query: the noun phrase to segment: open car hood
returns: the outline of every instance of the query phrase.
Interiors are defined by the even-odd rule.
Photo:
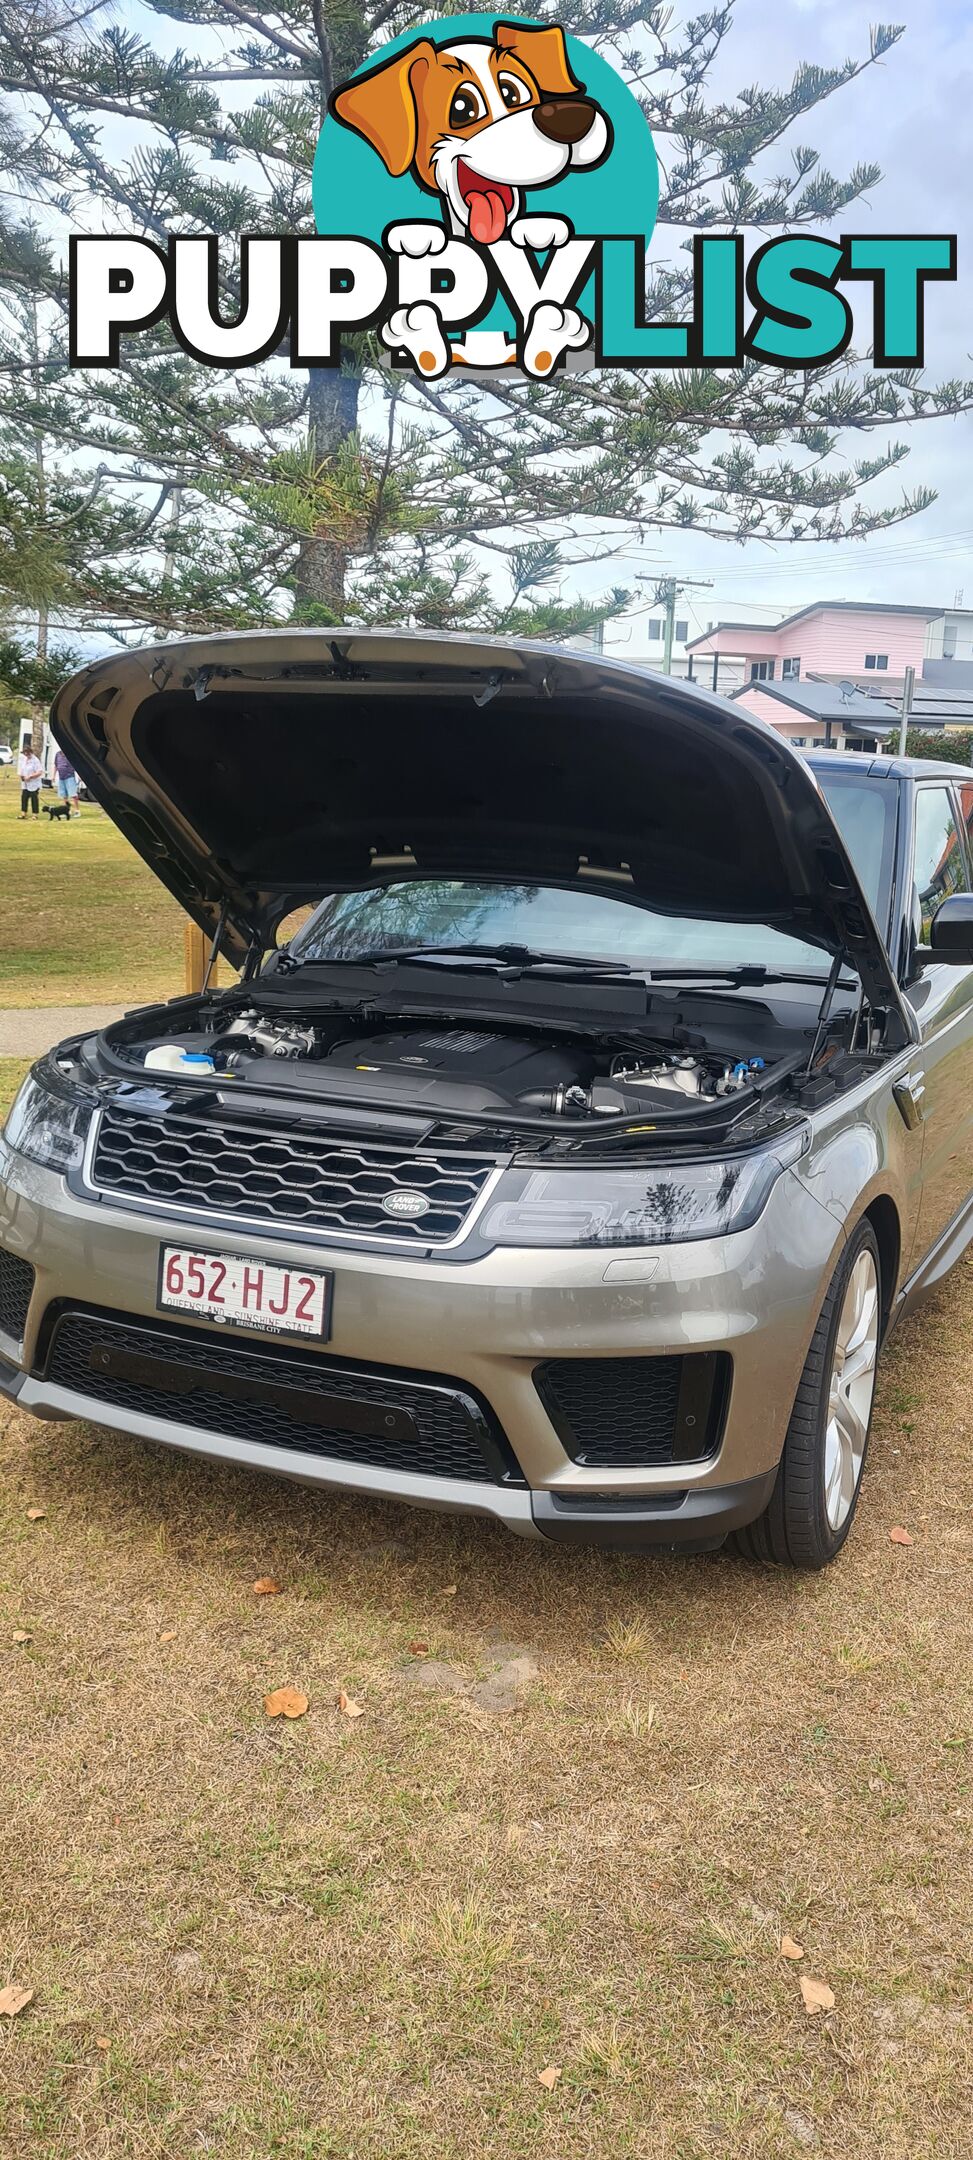
[[[273,944],[277,924],[293,906],[329,892],[415,877],[486,879],[592,889],[672,914],[770,925],[846,958],[858,969],[871,1002],[903,1009],[888,955],[832,817],[809,767],[770,727],[700,688],[600,656],[525,641],[394,631],[284,631],[207,637],[124,651],[85,668],[62,688],[52,710],[53,729],[90,791],[196,923],[213,936],[225,912],[223,948],[233,961]]]

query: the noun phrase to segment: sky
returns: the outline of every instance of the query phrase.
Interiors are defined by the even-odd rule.
[[[842,176],[855,162],[878,162],[885,176],[872,195],[845,216],[849,230],[957,232],[959,239],[959,281],[926,287],[927,376],[973,375],[973,311],[968,267],[971,238],[969,120],[973,99],[973,5],[963,0],[905,0],[906,35],[886,59],[812,113],[765,162],[766,174],[785,167],[793,144],[810,141],[830,169]],[[692,634],[719,619],[771,621],[815,600],[834,598],[953,606],[959,591],[973,608],[973,421],[973,417],[922,423],[904,434],[913,447],[903,467],[868,493],[878,502],[923,484],[937,489],[937,502],[912,520],[864,542],[797,547],[750,542],[746,548],[696,534],[659,533],[641,548],[569,572],[572,587],[588,595],[647,576],[712,581],[680,594],[678,614],[689,619]],[[747,85],[787,85],[800,61],[832,65],[868,51],[870,7],[857,0],[739,0],[733,26],[708,80],[707,95],[733,96]],[[204,51],[208,34],[150,12],[141,0],[116,0],[113,20],[166,50],[187,44]],[[645,623],[646,591],[640,612],[608,626],[606,644],[633,659],[649,651]],[[124,123],[108,122],[103,137],[106,156],[131,151],[136,132]],[[851,457],[876,450],[877,437],[851,442]],[[674,235],[664,235],[652,252],[671,252]]]
[[[809,141],[832,171],[842,175],[857,162],[876,162],[883,170],[882,183],[846,217],[849,230],[957,232],[959,277],[955,284],[926,287],[926,374],[934,379],[973,375],[973,320],[970,116],[973,105],[973,7],[965,0],[909,0],[888,19],[906,22],[906,36],[885,60],[815,111],[786,141]],[[713,589],[685,593],[678,610],[700,629],[719,619],[773,620],[813,601],[828,598],[952,605],[959,589],[973,608],[973,416],[924,423],[905,435],[915,447],[888,487],[928,485],[938,490],[936,504],[906,523],[862,543],[798,548],[749,544],[746,549],[693,535],[658,535],[660,574],[713,580]],[[739,0],[734,26],[709,83],[728,96],[755,82],[786,84],[802,60],[830,66],[867,49],[872,8],[852,0]],[[637,623],[610,626],[607,643],[635,658],[646,648]],[[619,576],[645,566],[641,558],[619,559]],[[587,589],[597,588],[599,578],[585,575]]]

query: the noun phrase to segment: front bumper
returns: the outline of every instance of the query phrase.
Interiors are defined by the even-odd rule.
[[[279,1234],[227,1232],[217,1217],[193,1227],[199,1250],[242,1247],[286,1264],[298,1258],[335,1271],[331,1357],[428,1377],[446,1372],[488,1406],[516,1456],[524,1485],[434,1476],[255,1443],[235,1434],[229,1409],[226,1431],[217,1433],[139,1409],[109,1407],[94,1394],[53,1384],[45,1372],[50,1308],[80,1306],[155,1321],[159,1243],[187,1243],[187,1223],[70,1192],[63,1178],[3,1149],[0,1142],[0,1246],[30,1261],[36,1273],[22,1343],[0,1333],[0,1388],[35,1416],[84,1418],[139,1437],[314,1483],[496,1518],[517,1532],[562,1542],[669,1548],[711,1546],[761,1512],[771,1489],[801,1371],[843,1233],[792,1172],[782,1175],[758,1224],[732,1236],[645,1251],[505,1249],[464,1264],[323,1246],[296,1251]],[[720,1445],[703,1460],[609,1469],[580,1465],[567,1454],[535,1384],[535,1368],[551,1359],[648,1357],[702,1351],[724,1353],[733,1365]],[[227,1327],[219,1336],[254,1347],[253,1334]],[[210,1340],[215,1330],[203,1320],[186,1327]]]

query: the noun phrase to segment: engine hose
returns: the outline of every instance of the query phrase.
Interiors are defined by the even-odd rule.
[[[541,1113],[579,1117],[591,1115],[640,1115],[645,1109],[644,1097],[605,1082],[596,1082],[587,1088],[577,1085],[546,1090],[530,1091],[518,1097],[518,1104],[524,1108]]]

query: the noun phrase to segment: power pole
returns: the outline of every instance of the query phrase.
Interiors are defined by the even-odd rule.
[[[678,588],[675,579],[668,579],[660,582],[656,591],[656,598],[664,607],[663,660],[663,671],[668,677],[672,671],[672,652],[674,633],[676,603]]]
[[[655,584],[655,603],[664,608],[663,672],[668,676],[672,674],[672,652],[674,637],[676,603],[680,594],[691,587],[711,589],[714,581],[709,580],[668,578],[655,581],[639,576],[638,582]]]

